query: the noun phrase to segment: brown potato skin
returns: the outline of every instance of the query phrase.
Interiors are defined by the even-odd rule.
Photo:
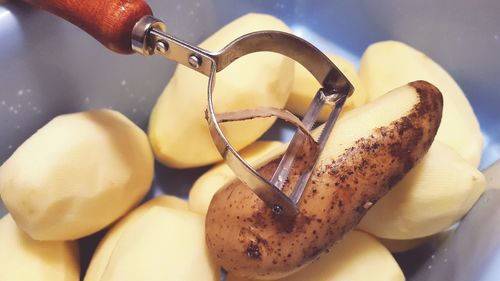
[[[409,113],[387,126],[375,129],[369,137],[359,139],[337,159],[328,164],[316,168],[298,204],[301,214],[290,220],[275,215],[252,191],[239,181],[235,182],[220,190],[212,199],[206,219],[206,238],[207,244],[217,263],[227,270],[243,277],[258,279],[272,279],[289,275],[315,259],[343,236],[347,232],[356,226],[372,204],[376,203],[385,194],[401,179],[428,150],[440,124],[443,103],[442,96],[437,88],[423,80],[408,84],[416,89],[420,99]],[[276,158],[258,170],[266,177],[270,178],[280,160]],[[283,191],[288,194],[298,178],[300,167],[294,170]],[[304,157],[309,148],[305,147]]]

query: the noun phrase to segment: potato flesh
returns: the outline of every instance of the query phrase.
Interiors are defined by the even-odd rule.
[[[368,95],[368,99],[372,100],[384,94],[395,87],[416,80],[425,80],[435,85],[442,92],[444,101],[443,118],[436,139],[450,146],[474,167],[478,167],[481,156],[483,141],[478,121],[466,97],[460,87],[444,69],[424,54],[400,42],[393,41],[377,42],[368,47],[361,59],[360,72],[360,77]]]
[[[414,249],[430,241],[431,241],[434,236],[429,236],[431,237],[427,237],[412,239],[402,240],[390,239],[378,238],[379,242],[384,246],[392,253],[401,253],[409,251]]]
[[[195,281],[202,280],[219,280],[219,271],[210,259],[206,249],[204,238],[204,225],[202,216],[188,211],[187,203],[182,203],[170,196],[162,196],[151,200],[135,210],[112,228],[100,243],[92,260],[84,280],[89,281],[108,280],[106,281],[149,280]]]
[[[416,92],[406,94],[402,93],[407,91],[411,92],[413,90],[402,87],[392,91],[379,99],[373,104],[368,104],[368,106],[364,106],[358,110],[347,112],[342,116],[342,122],[337,122],[332,132],[332,141],[327,142],[324,149],[328,153],[322,153],[318,161],[324,165],[332,160],[337,158],[345,152],[345,150],[352,146],[354,140],[357,140],[370,135],[374,129],[390,123],[407,114],[418,102],[418,95],[414,94]],[[390,104],[390,106],[376,106],[377,102],[379,104]],[[318,135],[321,131],[317,130],[314,136]],[[360,113],[363,109],[363,114]]]
[[[63,115],[55,118],[24,142],[0,168],[0,192],[3,202],[20,228],[33,238],[39,240],[74,240],[98,231],[110,224],[124,214],[142,199],[149,189],[153,175],[154,159],[145,133],[132,122],[120,113],[109,110],[95,110],[86,112]]]
[[[206,215],[210,202],[214,194],[222,187],[232,182],[236,177],[230,168],[224,163],[220,163],[201,176],[193,185],[189,194],[189,209],[194,212],[198,213],[202,215]],[[283,147],[283,143],[276,141],[257,141],[241,151],[240,154],[251,166],[256,167],[260,166],[264,160],[273,155],[279,155],[279,154]]]
[[[347,231],[356,225],[371,205],[387,192],[392,185],[399,180],[426,151],[430,145],[439,125],[442,106],[441,96],[437,88],[423,81],[419,81],[397,89],[386,96],[370,104],[346,113],[339,120],[332,133],[336,137],[330,138],[320,158],[320,163],[316,168],[298,204],[301,213],[290,222],[273,215],[271,210],[250,190],[243,183],[237,181],[221,189],[212,199],[206,219],[207,242],[214,258],[228,271],[243,277],[268,280],[285,277],[310,262],[336,241]],[[285,183],[284,192],[288,194],[299,176],[300,164]],[[277,165],[279,158],[259,168],[264,177],[270,177]],[[371,129],[367,129],[363,122],[373,117],[374,112],[394,117],[393,119],[380,116]],[[405,104],[409,105],[407,110],[401,110],[401,115],[396,115],[388,108],[400,110]],[[304,155],[308,154],[307,147],[304,147]],[[344,151],[338,151],[343,145]],[[342,137],[349,134],[351,138]]]
[[[349,233],[318,260],[299,271],[283,279],[279,279],[275,281],[304,281],[308,280],[321,281],[342,281],[346,280],[355,281],[404,281],[405,278],[398,264],[388,250],[375,239],[369,235],[362,232],[353,231]],[[228,281],[252,281],[249,279],[244,279],[229,273]]]
[[[485,189],[486,183],[484,175],[478,170],[467,162],[450,147],[437,141],[435,141],[426,155],[390,192],[371,208],[357,227],[379,237],[390,239],[411,239],[429,236],[445,230],[463,217],[471,208]]]
[[[150,119],[149,134],[150,140],[157,159],[167,166],[179,168],[184,168],[202,166],[220,161],[221,157],[215,147],[211,138],[205,118],[205,111],[207,107],[207,77],[183,66],[178,66],[170,81],[154,108]],[[294,66],[293,61],[278,54],[266,52],[261,52],[242,57],[217,74],[217,80],[214,93],[214,104],[217,112],[229,112],[261,106],[283,108],[288,98],[292,84]],[[250,32],[261,30],[275,30],[290,32],[289,28],[281,21],[271,16],[258,14],[248,14],[236,20],[222,28],[206,40],[199,46],[211,50],[218,50],[237,37]],[[242,121],[223,125],[224,132],[233,146],[239,150],[250,144],[260,137],[273,123],[276,118]]]
[[[187,202],[174,196],[162,195],[150,200],[131,212],[119,221],[109,230],[99,244],[91,260],[89,267],[86,272],[84,281],[100,281],[108,263],[119,240],[124,231],[132,226],[151,208],[157,206],[187,211],[189,209]]]
[[[5,281],[19,281],[26,280],[49,281],[78,281],[80,277],[80,269],[78,249],[77,243],[70,241],[63,242],[40,241],[36,241],[32,239],[19,229],[10,215],[6,215],[0,221],[0,280]]]
[[[285,108],[293,113],[297,115],[303,116],[305,113],[316,93],[321,86],[318,81],[314,78],[310,72],[306,70],[303,66],[296,62],[295,67],[294,81],[290,96],[288,100]],[[355,67],[353,63],[341,57],[332,54],[326,53],[328,57],[344,74],[353,85],[355,89],[355,91],[352,96],[348,98],[342,110],[347,111],[365,104],[366,100],[366,94]],[[324,106],[317,120],[323,122],[327,120],[331,110],[331,106]]]

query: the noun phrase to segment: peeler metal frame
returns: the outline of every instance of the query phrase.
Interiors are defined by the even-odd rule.
[[[184,65],[209,77],[208,86],[208,109],[206,115],[211,135],[216,146],[226,163],[241,180],[277,214],[287,216],[295,216],[299,212],[297,204],[314,168],[316,161],[302,174],[289,197],[281,191],[292,167],[295,156],[302,146],[305,140],[305,134],[297,130],[271,180],[267,180],[261,175],[239,155],[237,151],[229,142],[220,128],[213,105],[213,92],[217,73],[242,56],[253,53],[265,51],[278,53],[286,56],[302,64],[318,81],[323,86],[317,92],[302,121],[305,127],[309,130],[314,126],[320,111],[324,104],[329,104],[334,106],[332,111],[317,142],[318,146],[316,160],[328,139],[342,107],[348,96],[353,93],[354,88],[342,72],[318,49],[303,39],[288,33],[276,31],[262,31],[250,33],[240,37],[230,43],[220,51],[212,52],[193,46],[167,34],[165,25],[162,21],[151,16],[144,16],[134,27],[132,34],[132,49],[136,52],[146,56],[158,54]]]

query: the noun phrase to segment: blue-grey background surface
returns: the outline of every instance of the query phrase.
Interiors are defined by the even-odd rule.
[[[500,157],[500,93],[500,0],[422,0],[418,1],[384,0],[319,1],[315,0],[276,1],[266,0],[150,0],[155,15],[167,23],[169,32],[189,42],[198,43],[229,21],[248,12],[261,12],[276,15],[292,27],[295,32],[316,44],[325,51],[335,51],[356,61],[369,44],[376,41],[391,39],[403,41],[428,54],[452,74],[466,93],[480,121],[485,140],[485,148],[481,167],[486,167]],[[36,10],[16,1],[0,1],[0,163],[6,160],[19,144],[55,115],[99,107],[108,107],[122,112],[146,130],[149,112],[173,72],[176,65],[159,57],[123,56],[110,52],[77,28],[47,13]],[[191,183],[205,168],[181,171],[168,169],[158,165],[153,193],[168,193],[186,197]],[[495,280],[495,274],[487,274],[476,280]],[[0,202],[0,216],[6,211]],[[479,240],[483,232],[478,231]]]

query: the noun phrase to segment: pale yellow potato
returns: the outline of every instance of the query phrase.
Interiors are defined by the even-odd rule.
[[[84,281],[99,281],[102,277],[107,265],[120,238],[124,232],[131,228],[135,227],[136,223],[142,218],[147,211],[154,207],[161,207],[170,208],[187,211],[188,209],[188,205],[186,201],[175,196],[163,195],[154,198],[143,204],[123,218],[107,232],[104,238],[100,242],[92,258],[88,269],[85,275]]]
[[[385,41],[370,45],[362,56],[360,68],[360,77],[368,96],[368,100],[372,100],[384,94],[391,89],[414,80],[425,80],[435,85],[442,92],[444,101],[443,118],[436,139],[450,146],[474,167],[479,165],[482,151],[483,141],[478,121],[466,97],[460,87],[446,71],[429,57],[415,49],[403,43],[394,41]]]
[[[160,195],[148,201],[148,203],[161,205],[162,206],[171,208],[175,209],[188,211],[189,210],[189,206],[187,201],[181,198],[175,196],[169,195]],[[140,206],[139,207],[139,208],[145,205],[146,205],[146,203]]]
[[[110,110],[95,110],[56,117],[23,143],[0,168],[0,194],[5,205],[20,228],[35,240],[74,240],[101,230],[116,220],[137,204],[149,190],[153,175],[154,158],[145,133],[131,121],[121,114]]]
[[[373,281],[403,281],[405,278],[398,264],[388,250],[374,238],[364,232],[353,231],[349,233],[318,260],[309,265],[298,272],[279,280],[280,281],[306,281],[310,280],[319,281],[364,281],[368,280]],[[228,281],[251,281],[248,279],[244,279],[229,273]]]
[[[209,280],[219,281],[219,268],[213,263],[208,254],[204,237],[204,220],[203,216],[184,210],[185,206],[180,209],[167,202],[165,206],[162,200],[153,199],[152,201],[139,208],[117,225],[105,238],[99,246],[84,281],[104,280],[109,281],[135,281],[140,280],[157,281],[190,281]]]
[[[76,281],[80,280],[80,268],[78,248],[76,242],[70,241],[37,241],[32,239],[19,229],[10,215],[6,215],[0,221],[0,280],[5,281]]]
[[[205,116],[205,111],[207,107],[207,77],[183,66],[178,66],[174,74],[154,108],[150,119],[149,130],[149,137],[157,159],[167,166],[178,168],[196,167],[214,163],[222,159],[212,141]],[[293,61],[281,55],[275,53],[263,52],[248,55],[237,60],[217,75],[214,97],[214,101],[216,112],[223,112],[234,111],[262,106],[284,108],[292,86],[294,65]],[[200,46],[210,50],[218,50],[239,36],[251,32],[261,30],[275,30],[290,32],[289,28],[280,20],[269,15],[257,14],[248,14],[228,24],[204,41]],[[224,132],[233,146],[239,150],[250,144],[260,137],[274,122],[276,118],[268,118],[223,124]]]
[[[379,242],[383,244],[391,253],[400,253],[408,251],[416,248],[431,240],[434,236],[429,236],[431,237],[415,238],[417,239],[400,240],[390,239],[378,238]]]
[[[454,225],[445,230],[434,235],[420,238],[410,239],[404,240],[390,239],[386,239],[378,237],[376,238],[392,253],[400,253],[412,250],[421,246],[425,244],[434,243],[439,244],[447,239],[454,230]]]
[[[486,183],[484,175],[478,170],[466,161],[450,147],[437,141],[435,141],[425,156],[394,188],[372,207],[361,221],[357,228],[368,232],[378,237],[390,239],[411,239],[429,236],[445,230],[463,217],[470,209],[484,191]]]
[[[286,109],[297,115],[303,116],[308,108],[310,103],[314,97],[320,86],[319,82],[313,77],[311,73],[298,63],[295,63],[295,69],[294,80],[291,93],[286,105]],[[345,111],[361,106],[366,103],[366,94],[364,88],[358,75],[354,64],[347,59],[328,53],[326,55],[330,58],[330,59],[346,76],[353,85],[356,91],[353,94],[346,102],[343,109]],[[331,111],[332,107],[325,105],[318,118],[319,121],[326,121]]]
[[[201,177],[196,180],[191,189],[189,195],[189,207],[191,211],[204,215],[206,214],[208,207],[213,196],[218,190],[233,181],[237,177],[225,163],[220,163],[204,173]],[[270,154],[277,155],[281,151],[283,144],[277,141],[257,141],[241,151],[240,154],[249,164],[255,167],[262,163],[263,159],[267,159]]]

